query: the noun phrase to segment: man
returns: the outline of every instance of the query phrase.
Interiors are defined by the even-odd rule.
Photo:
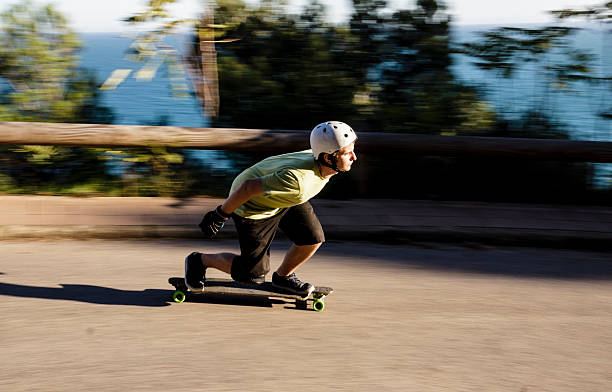
[[[270,268],[270,245],[279,226],[293,243],[281,264],[272,277],[272,284],[276,287],[304,296],[310,295],[314,289],[313,284],[302,282],[293,272],[311,257],[325,240],[321,225],[308,201],[320,192],[330,179],[337,173],[349,171],[356,158],[354,147],[357,136],[350,126],[340,121],[329,121],[318,125],[310,133],[310,150],[269,157],[242,172],[234,179],[228,198],[213,211],[207,212],[199,226],[207,238],[213,238],[231,216],[234,220],[240,242],[240,255],[230,253],[208,254],[193,252],[185,258],[185,283],[191,291],[203,291],[206,269],[214,268],[227,273],[236,281],[252,284],[262,284]]]

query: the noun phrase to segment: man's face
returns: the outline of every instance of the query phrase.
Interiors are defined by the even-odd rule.
[[[337,151],[336,155],[337,159],[337,166],[340,171],[348,171],[351,169],[352,165],[357,159],[356,155],[354,151],[355,142],[348,145]]]

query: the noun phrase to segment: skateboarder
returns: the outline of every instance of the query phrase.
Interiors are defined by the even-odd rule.
[[[340,121],[330,121],[317,125],[310,134],[310,150],[269,157],[245,170],[234,179],[228,198],[214,210],[206,213],[199,225],[206,238],[213,238],[230,218],[234,219],[239,238],[240,254],[227,253],[209,254],[194,252],[185,258],[185,283],[191,291],[203,291],[206,268],[214,268],[227,273],[236,281],[251,284],[263,283],[266,275],[270,269],[270,247],[276,231],[279,227],[293,243],[278,269],[273,273],[272,282],[273,286],[304,296],[310,295],[314,288],[313,284],[302,282],[293,272],[311,257],[325,240],[321,225],[308,201],[320,192],[332,176],[340,172],[348,172],[357,158],[354,149],[357,136],[350,126]]]

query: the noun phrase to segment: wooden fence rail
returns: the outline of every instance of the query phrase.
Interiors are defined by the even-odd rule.
[[[0,145],[50,145],[104,147],[145,147],[164,146],[194,149],[226,150],[231,151],[272,151],[279,152],[296,151],[309,148],[309,131],[301,131],[213,128],[192,128],[184,127],[82,124],[18,122],[0,122]],[[565,140],[425,135],[367,132],[358,132],[359,137],[357,151],[378,154],[384,154],[390,152],[400,152],[431,155],[452,156],[467,155],[477,157],[510,157],[540,160],[596,162],[612,163],[612,142],[577,141]]]

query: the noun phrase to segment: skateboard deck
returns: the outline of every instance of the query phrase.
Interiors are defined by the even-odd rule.
[[[309,300],[312,300],[312,308],[316,311],[324,311],[324,298],[333,292],[331,287],[316,286],[311,296],[305,297],[279,289],[273,286],[271,282],[267,282],[257,285],[250,285],[244,284],[228,279],[206,279],[203,292],[194,292],[188,289],[184,281],[184,277],[171,277],[168,281],[170,285],[174,286],[176,290],[173,295],[173,300],[178,303],[184,302],[188,294],[192,295],[206,294],[229,295],[257,296],[262,297],[291,299],[295,300],[297,308],[307,308]]]

